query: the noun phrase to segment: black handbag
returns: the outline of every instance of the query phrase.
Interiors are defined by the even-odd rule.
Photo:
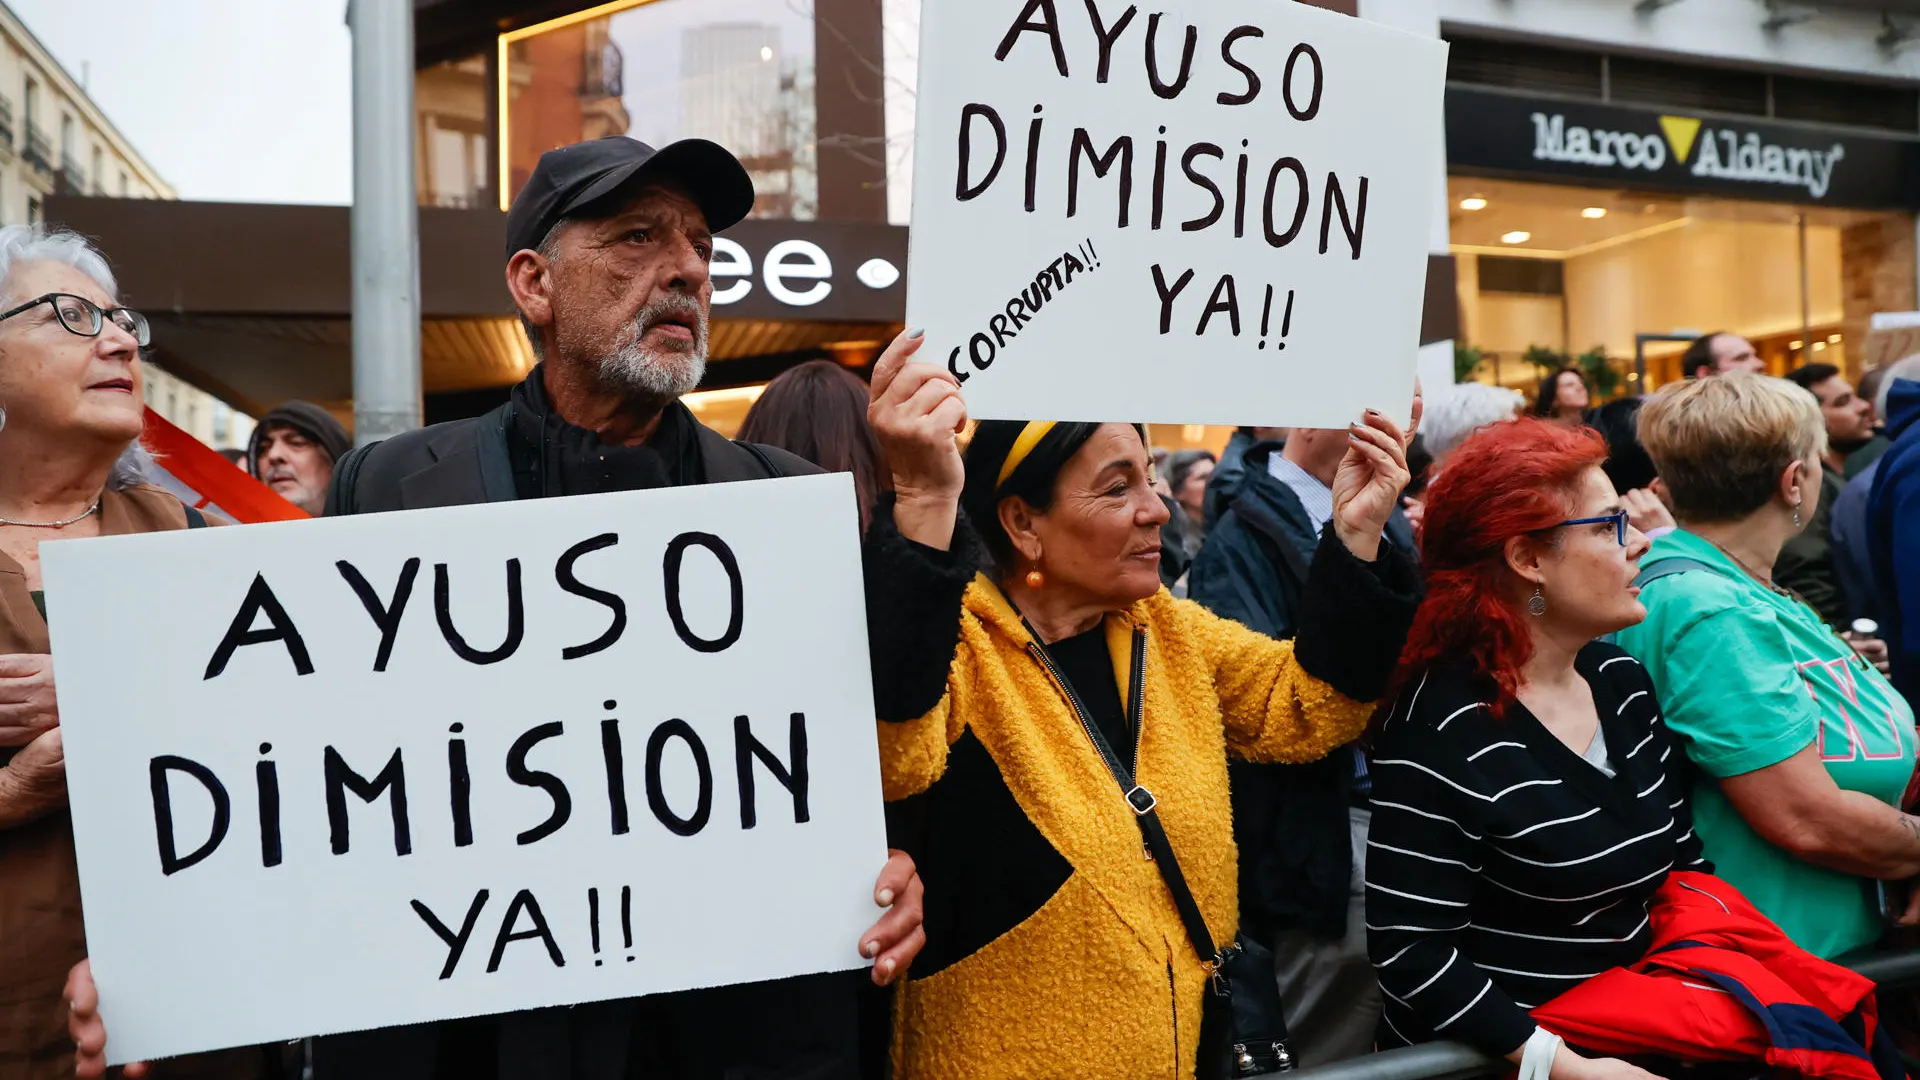
[[[1094,722],[1083,725],[1134,814],[1147,851],[1169,889],[1191,943],[1211,975],[1204,1002],[1195,1080],[1220,1080],[1294,1069],[1270,951],[1248,937],[1217,948],[1180,868],[1164,828],[1155,811],[1157,798],[1137,781]]]

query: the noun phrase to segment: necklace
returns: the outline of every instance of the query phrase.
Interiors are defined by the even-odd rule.
[[[10,526],[34,528],[61,528],[78,522],[96,513],[100,507],[100,500],[97,500],[86,510],[79,514],[63,520],[48,522],[40,522],[16,520],[0,517],[0,526]]]
[[[1846,655],[1852,659],[1863,672],[1872,667],[1847,638],[1825,621],[1816,610],[1795,592],[1762,577],[1725,547],[1709,539],[1711,544],[1739,566],[1759,583],[1772,592],[1795,603],[1814,615],[1817,622],[1835,636],[1841,643]]]
[[[1798,598],[1792,591],[1776,584],[1770,577],[1761,575],[1732,552],[1718,542],[1707,540],[1710,544],[1731,560],[1757,582],[1770,591],[1785,598],[1798,600]]]

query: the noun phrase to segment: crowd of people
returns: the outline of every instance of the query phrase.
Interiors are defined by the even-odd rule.
[[[1704,335],[1683,356],[1686,378],[1648,395],[1597,404],[1580,370],[1551,373],[1535,398],[1475,382],[1416,390],[1406,426],[1371,410],[1343,429],[1239,428],[1221,453],[1158,451],[1138,423],[969,421],[958,382],[902,333],[863,379],[831,361],[801,365],[770,382],[733,441],[703,426],[681,401],[705,371],[712,235],[746,216],[754,195],[746,171],[720,147],[606,139],[546,153],[509,213],[505,276],[540,363],[499,410],[355,450],[326,411],[295,402],[263,420],[246,457],[255,475],[304,509],[339,515],[849,471],[859,502],[878,747],[893,854],[875,881],[876,923],[848,948],[873,961],[871,976],[827,975],[308,1040],[127,1067],[126,1076],[623,1080],[627,1077],[1223,1077],[1286,1064],[1318,1065],[1433,1039],[1456,1039],[1552,1080],[1642,1080],[1713,1060],[1845,1078],[1905,1075],[1867,981],[1832,962],[1920,921],[1920,817],[1913,816],[1920,601],[1920,355],[1888,366],[1859,388],[1828,364],[1770,378],[1750,343],[1730,332]],[[88,966],[37,553],[43,540],[221,525],[143,482],[139,395],[146,320],[120,305],[106,260],[79,238],[30,226],[0,232],[0,563],[0,1077],[103,1076],[107,1030]]]

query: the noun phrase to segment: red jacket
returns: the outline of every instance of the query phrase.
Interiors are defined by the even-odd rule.
[[[1871,980],[1801,950],[1730,885],[1713,875],[1675,871],[1656,894],[1649,909],[1654,943],[1646,956],[1633,966],[1605,972],[1533,1011],[1536,1021],[1576,1046],[1608,1055],[1657,1055],[1685,1060],[1756,1060],[1806,1076],[1864,1080],[1905,1080],[1898,1056],[1879,1028]]]

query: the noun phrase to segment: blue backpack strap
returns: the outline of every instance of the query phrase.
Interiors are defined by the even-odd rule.
[[[1710,565],[1693,558],[1681,556],[1670,556],[1656,561],[1643,567],[1632,583],[1635,587],[1644,589],[1651,582],[1678,574],[1698,570],[1711,570]],[[1607,634],[1597,640],[1610,644],[1618,644],[1617,634]]]
[[[1670,556],[1656,561],[1642,568],[1640,572],[1633,581],[1634,586],[1643,588],[1652,581],[1677,574],[1697,570],[1711,570],[1710,565],[1693,558],[1681,556]]]

